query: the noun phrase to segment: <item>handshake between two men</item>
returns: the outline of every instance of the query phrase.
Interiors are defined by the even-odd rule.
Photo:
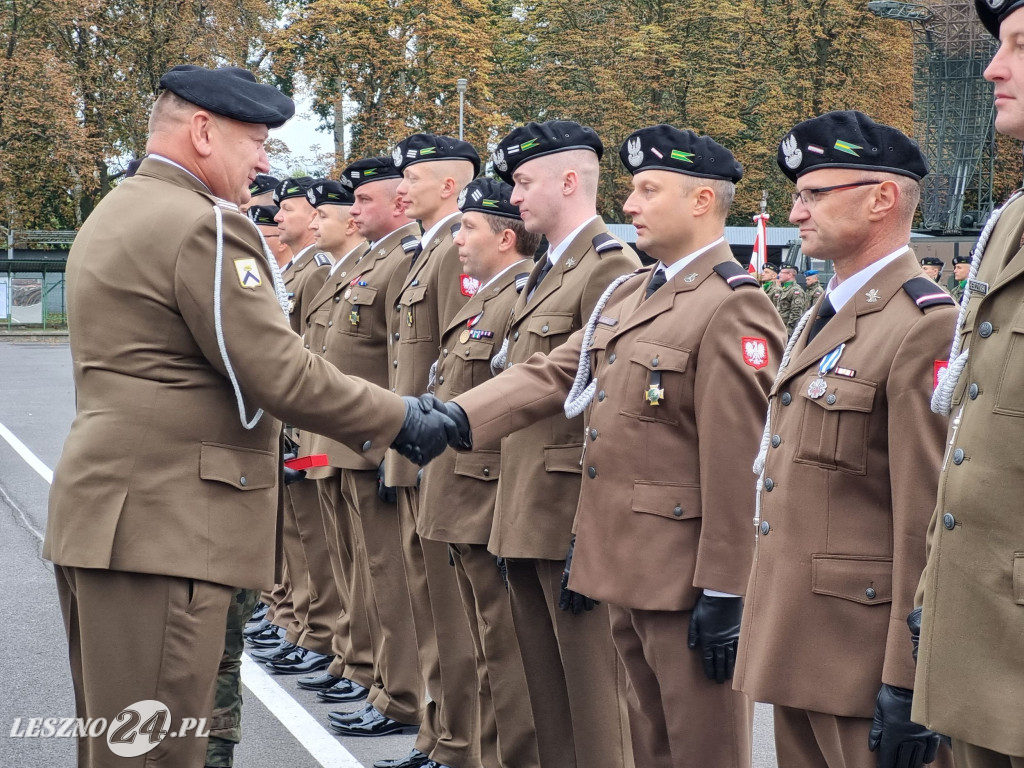
[[[431,394],[424,394],[419,397],[403,396],[406,407],[406,415],[401,429],[392,444],[392,448],[409,460],[422,467],[438,456],[449,446],[461,450],[472,450],[472,439],[468,419],[464,411],[456,404],[443,402]]]

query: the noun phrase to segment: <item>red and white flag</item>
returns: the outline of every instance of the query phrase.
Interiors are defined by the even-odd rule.
[[[756,232],[752,255],[748,271],[752,274],[760,274],[767,260],[767,223],[770,217],[768,213],[759,213],[752,218],[756,226]]]

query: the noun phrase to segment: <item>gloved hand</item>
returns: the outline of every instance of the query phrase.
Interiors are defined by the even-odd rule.
[[[917,607],[912,610],[908,616],[907,621],[911,636],[912,647],[912,653],[915,663],[917,662],[922,618],[922,607]]]
[[[561,588],[558,608],[563,611],[570,611],[576,616],[585,611],[591,611],[599,602],[569,589],[568,585],[575,543],[575,536],[573,536],[568,547],[561,583]]]
[[[508,572],[506,559],[500,556],[496,556],[495,561],[503,584],[506,591],[509,591]]]
[[[449,440],[457,433],[455,422],[442,411],[433,408],[429,394],[419,397],[403,396],[406,406],[406,415],[402,426],[391,446],[407,459],[422,466],[439,455],[447,448]]]
[[[732,678],[736,659],[742,612],[742,597],[709,596],[703,593],[698,599],[693,609],[688,634],[688,647],[693,650],[700,646],[706,676],[720,684]]]
[[[377,494],[379,499],[386,504],[397,504],[397,492],[395,488],[387,485],[385,481],[385,465],[383,461],[379,464],[377,471]]]
[[[457,450],[465,451],[472,450],[473,445],[471,431],[467,415],[461,407],[453,402],[445,402],[440,400],[432,394],[425,394],[420,398],[428,398],[432,408],[444,413],[453,421],[456,426],[455,432],[448,435],[449,445]]]
[[[285,485],[289,485],[304,480],[306,476],[306,470],[295,470],[283,465],[283,481]],[[285,453],[282,458],[283,461],[287,461],[296,458],[296,453]]]
[[[942,736],[923,726],[910,721],[913,691],[883,683],[877,697],[873,721],[869,736],[869,750],[878,752],[878,768],[916,768],[934,761]]]

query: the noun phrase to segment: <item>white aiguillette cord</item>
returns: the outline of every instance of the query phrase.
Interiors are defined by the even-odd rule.
[[[216,253],[214,287],[214,316],[215,332],[219,350],[236,398],[241,424],[247,430],[253,429],[260,421],[264,412],[259,408],[251,420],[247,419],[245,404],[233,367],[230,361],[223,332],[222,305],[223,253],[224,247],[222,209],[239,213],[238,207],[228,201],[218,199],[213,208],[216,225]],[[253,224],[259,236],[273,281],[275,293],[285,318],[289,316],[287,292],[278,266],[262,234]]]

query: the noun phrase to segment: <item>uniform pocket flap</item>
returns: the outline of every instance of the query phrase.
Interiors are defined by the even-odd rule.
[[[484,481],[495,481],[499,478],[500,456],[500,450],[481,450],[469,452],[460,452],[456,454],[455,474],[470,477]]]
[[[892,558],[824,555],[812,555],[812,593],[833,596],[867,605],[892,602]]]
[[[528,331],[543,337],[568,333],[572,330],[574,319],[572,313],[563,313],[561,314],[550,314],[536,315],[530,318],[527,327]]]
[[[638,340],[633,344],[631,349],[630,360],[652,371],[665,370],[681,372],[686,370],[690,353],[689,350],[667,346],[663,343]]]
[[[470,341],[459,351],[458,355],[464,359],[469,360],[490,360],[496,354],[495,345],[488,341]]]
[[[680,484],[652,482],[634,482],[632,508],[636,512],[652,514],[673,519],[688,519],[702,517],[700,487]]]
[[[352,305],[368,306],[373,304],[377,296],[379,289],[375,287],[367,286],[355,286],[350,289],[351,293],[348,299]]]
[[[424,300],[425,299],[428,286],[427,285],[411,286],[402,293],[402,301],[406,306],[411,306]]]
[[[232,486],[240,490],[255,490],[273,487],[278,477],[279,469],[275,453],[246,448],[203,442],[201,448],[199,475],[201,479],[221,482]]]
[[[877,385],[873,382],[830,376],[826,379],[827,389],[821,396],[814,398],[809,394],[808,389],[810,382],[818,379],[817,374],[808,380],[808,387],[802,387],[801,395],[826,410],[833,411],[847,411],[872,412]]]
[[[564,446],[552,446],[544,448],[544,454],[545,470],[549,472],[558,472],[581,473],[581,463],[583,451],[583,443],[578,443]]]

